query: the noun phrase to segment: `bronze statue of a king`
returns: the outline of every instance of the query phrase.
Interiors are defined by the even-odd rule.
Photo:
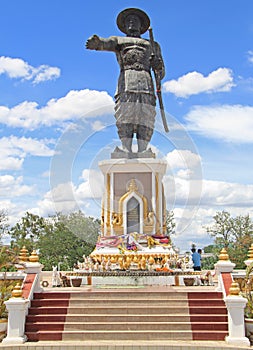
[[[156,104],[156,96],[151,71],[152,69],[154,72],[158,94],[161,86],[157,86],[165,74],[164,65],[159,44],[153,40],[153,36],[148,39],[141,38],[141,34],[145,33],[148,29],[150,25],[150,20],[147,14],[140,9],[132,8],[128,8],[119,13],[117,20],[118,27],[122,32],[126,34],[126,37],[116,36],[111,36],[108,38],[104,38],[94,35],[86,41],[86,48],[93,50],[110,51],[115,52],[120,69],[117,90],[115,96],[115,111],[116,125],[118,129],[118,134],[122,144],[122,150],[117,147],[114,153],[114,158],[154,157],[152,151],[147,148],[153,134],[156,112],[155,108]],[[132,152],[132,143],[134,135],[136,135],[138,147],[138,153]],[[159,100],[160,103],[161,94]]]

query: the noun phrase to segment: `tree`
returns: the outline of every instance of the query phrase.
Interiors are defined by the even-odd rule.
[[[93,217],[87,217],[80,211],[76,211],[78,212],[69,213],[71,214],[67,215],[58,214],[58,220],[64,223],[72,233],[76,235],[77,237],[86,242],[87,248],[90,247],[91,251],[86,253],[88,254],[93,250],[97,242],[98,236],[100,231],[100,227],[101,225],[100,220],[92,218]]]
[[[97,241],[98,235],[100,228],[100,224],[99,220],[90,217],[86,217],[81,211],[67,215],[57,214],[49,218],[44,218],[27,212],[15,226],[9,231],[12,239],[12,247],[16,246],[20,248],[25,245],[29,252],[34,249],[39,250],[40,260],[46,270],[51,270],[53,265],[61,264],[61,269],[71,269],[76,261],[82,259],[83,255],[89,255],[93,250]]]
[[[2,209],[0,209],[0,242],[2,237],[5,234],[8,228],[8,218],[6,210]]]
[[[244,268],[245,266],[244,262],[247,258],[248,249],[253,241],[253,224],[249,216],[250,215],[242,216],[241,215],[234,218],[233,223],[234,241],[234,245],[233,249],[230,249],[232,253],[233,259],[232,259],[234,263],[236,263],[237,268]]]
[[[207,227],[207,231],[214,239],[214,247],[212,252],[216,255],[218,255],[221,249],[225,247],[228,251],[231,261],[235,262],[237,268],[245,268],[244,262],[247,258],[247,253],[250,245],[253,241],[253,225],[252,221],[249,216],[249,215],[232,217],[230,213],[226,211],[217,212],[214,218],[215,222],[211,227]]]
[[[172,211],[168,211],[167,209],[166,214],[166,219],[165,223],[166,227],[166,232],[168,236],[172,236],[170,235],[175,234],[175,227],[176,225],[174,217],[174,212]]]
[[[44,265],[46,270],[51,270],[53,265],[61,264],[61,269],[71,269],[76,262],[82,260],[83,255],[89,255],[94,250],[100,228],[100,221],[91,217],[87,217],[80,211],[66,215],[59,213],[51,218],[52,230],[41,237],[39,241],[40,260]]]
[[[71,232],[64,223],[59,221],[54,223],[52,231],[47,233],[41,237],[38,243],[38,246],[40,254],[40,261],[44,266],[44,270],[52,270],[52,266],[60,264],[62,270],[70,270],[77,261],[77,260],[81,260],[85,250],[86,245],[84,241],[79,239],[76,235]]]
[[[225,211],[221,211],[223,212],[217,212],[215,216],[212,218],[216,221],[215,222],[211,227],[207,227],[207,232],[210,236],[215,238],[215,244],[219,246],[220,249],[225,248],[227,249],[229,246],[233,241],[233,233],[232,229],[233,225],[233,220],[231,217],[230,213]]]
[[[17,246],[21,248],[25,245],[29,252],[34,249],[38,249],[38,242],[41,237],[49,230],[50,230],[50,226],[43,217],[27,212],[26,212],[25,216],[21,218],[20,222],[19,222],[14,226],[10,229],[9,233],[12,239],[11,243],[12,247]]]

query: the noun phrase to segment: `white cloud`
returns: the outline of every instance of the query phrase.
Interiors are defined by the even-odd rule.
[[[169,204],[175,207],[186,204],[190,205],[201,206],[218,207],[222,208],[228,206],[244,207],[244,208],[253,206],[253,185],[249,184],[243,184],[231,182],[207,180],[205,179],[196,179],[182,175],[182,168],[176,174],[166,174],[164,178],[165,197],[166,197]]]
[[[80,178],[81,182],[77,187],[72,181],[68,182],[59,184],[45,194],[43,200],[39,201],[38,205],[40,211],[45,215],[56,212],[62,212],[66,213],[77,210],[81,208],[87,207],[89,199],[98,200],[98,206],[100,207],[101,202],[101,198],[103,194],[103,177],[102,172],[91,169],[84,169]],[[97,211],[97,216],[99,216],[101,212]]]
[[[178,150],[176,149],[171,152],[170,152],[166,155],[166,159],[168,164],[171,168],[180,168],[184,169],[186,168],[190,169],[200,165],[201,159],[201,158],[198,154],[194,153],[189,150]]]
[[[206,77],[202,74],[198,72],[194,71],[187,74],[181,77],[176,80],[166,81],[163,85],[165,92],[170,92],[174,94],[178,97],[186,98],[192,95],[195,95],[201,93],[206,93],[223,92],[230,91],[233,86],[234,86],[232,72],[229,68],[219,68],[212,72]]]
[[[34,78],[33,83],[36,84],[46,81],[56,79],[60,76],[60,69],[56,67],[50,67],[46,65],[42,65],[37,69],[34,70]]]
[[[45,139],[41,140],[23,137],[17,137],[13,135],[9,137],[4,137],[0,139],[0,147],[1,151],[0,156],[0,170],[20,170],[22,167],[24,159],[28,155],[46,157],[52,156],[54,154],[54,150],[52,150],[47,146],[52,143],[52,140]]]
[[[69,213],[67,212],[75,211],[79,209],[78,205],[74,197],[75,187],[71,182],[67,182],[69,183],[64,183],[60,184],[51,190],[47,192],[42,200],[38,202],[39,212],[45,216],[49,214],[53,214],[56,212]]]
[[[92,123],[92,130],[97,131],[98,131],[102,130],[105,126],[101,121],[97,120],[96,121]]]
[[[203,193],[201,203],[207,205],[218,206],[222,207],[223,206],[233,206],[242,207],[253,206],[253,185],[234,183],[219,181],[203,180]]]
[[[20,176],[16,178],[14,176],[8,175],[2,175],[4,176],[0,176],[0,196],[3,198],[9,198],[20,197],[26,195],[31,195],[35,193],[35,186],[28,186],[23,184],[23,178],[24,177]]]
[[[187,128],[198,133],[211,138],[220,139],[226,141],[240,143],[253,143],[253,106],[231,105],[222,105],[220,106],[196,106],[184,117],[188,123]]]
[[[0,155],[0,169],[1,171],[6,170],[20,170],[22,167],[24,160],[24,158],[20,159],[21,158],[16,158],[9,156],[6,157],[2,155]]]
[[[253,63],[253,51],[251,50],[249,51],[248,51],[247,55],[248,53],[248,60],[252,65]]]
[[[253,214],[253,185],[221,181],[213,181],[194,176],[195,168],[198,168],[201,159],[198,155],[187,150],[175,150],[167,154],[166,158],[170,167],[169,166],[163,180],[164,184],[165,197],[167,202],[167,209],[174,211],[176,226],[176,235],[172,237],[174,243],[183,250],[188,250],[192,242],[194,241],[200,248],[212,242],[204,227],[213,223],[213,217],[217,211],[228,210],[233,216],[240,215]]]
[[[215,206],[207,206],[200,206],[197,211],[192,212],[191,207],[190,209],[177,207],[174,210],[174,215],[176,223],[176,234],[172,238],[173,243],[183,251],[188,250],[193,242],[197,245],[198,248],[202,248],[208,245],[208,244],[212,244],[213,240],[206,232],[206,228],[214,223],[213,217],[217,211],[222,211],[223,209],[227,211],[234,217],[240,215],[244,215],[242,216],[249,214],[252,218],[253,210],[253,206],[243,207],[239,207],[231,206],[227,205],[223,207]]]
[[[34,67],[30,65],[26,62],[19,58],[13,58],[1,56],[0,59],[0,75],[5,74],[11,78],[20,78],[24,80],[31,80],[35,85],[41,82],[58,78],[60,75],[60,69],[56,67],[51,67],[47,65],[42,65],[38,67]]]
[[[40,175],[44,178],[49,178],[50,176],[50,171],[48,170],[44,172]]]
[[[81,179],[85,182],[81,183],[76,190],[76,195],[79,200],[82,200],[88,198],[101,198],[103,194],[104,184],[102,172],[91,169],[84,169],[82,173]]]
[[[43,125],[49,126],[58,124],[75,119],[94,117],[100,116],[107,113],[113,113],[113,99],[105,92],[99,92],[99,91],[84,89],[86,90],[72,91],[62,98],[49,100],[45,106],[40,108],[36,102],[25,101],[11,108],[4,106],[0,106],[0,123],[4,124],[11,127],[20,127],[33,130]]]

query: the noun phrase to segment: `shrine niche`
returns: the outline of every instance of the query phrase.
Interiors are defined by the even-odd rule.
[[[136,198],[132,197],[127,203],[126,210],[126,220],[127,234],[129,234],[132,232],[141,232],[140,224],[140,204]]]
[[[134,179],[132,179],[129,184],[128,191],[120,198],[118,206],[119,210],[119,213],[114,213],[114,217],[121,217],[121,226],[123,229],[123,234],[129,234],[133,232],[143,233],[148,213],[147,199],[142,195],[138,192],[138,188]],[[117,220],[113,226],[117,226]]]

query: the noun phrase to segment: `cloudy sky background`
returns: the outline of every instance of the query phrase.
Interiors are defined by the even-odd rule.
[[[118,74],[118,66],[113,53],[89,51],[84,48],[85,39],[95,33],[103,37],[122,35],[116,26],[115,19],[121,10],[128,7],[139,7],[149,14],[155,38],[160,43],[166,67],[166,75],[163,81],[163,95],[170,133],[165,135],[158,112],[156,127],[152,140],[152,147],[160,157],[167,160],[168,168],[164,181],[168,209],[174,210],[177,223],[177,232],[173,242],[183,250],[188,250],[193,241],[201,248],[211,242],[204,227],[210,224],[216,211],[227,210],[233,215],[253,214],[252,154],[253,134],[253,16],[253,4],[251,0],[225,2],[217,0],[164,0],[150,1],[142,0],[122,1],[44,0],[35,1],[2,0],[0,19],[0,195],[0,207],[7,210],[10,222],[14,224],[27,210],[45,216],[58,211],[82,210],[88,215],[100,217],[100,202],[103,189],[103,179],[97,164],[100,160],[109,159],[111,152],[119,143],[113,115],[113,100]]]

